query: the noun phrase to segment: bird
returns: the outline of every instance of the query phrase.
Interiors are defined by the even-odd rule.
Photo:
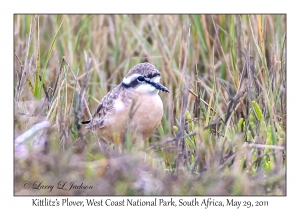
[[[149,63],[145,62],[136,65],[132,67],[123,79],[121,83],[115,87],[102,98],[94,114],[90,120],[84,121],[81,123],[86,125],[86,129],[94,131],[107,141],[119,145],[124,143],[128,133],[130,134],[130,139],[134,142],[143,140],[149,137],[154,131],[160,123],[163,115],[163,103],[158,93],[161,91],[169,93],[168,89],[160,83],[161,74],[155,66]]]

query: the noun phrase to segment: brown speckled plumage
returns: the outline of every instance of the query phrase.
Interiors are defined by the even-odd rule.
[[[125,78],[127,78],[134,74],[141,74],[149,78],[151,78],[160,75],[160,73],[156,68],[155,66],[149,63],[140,63],[131,68],[131,70],[126,74]]]
[[[160,122],[162,117],[163,106],[160,97],[156,94],[141,94],[131,87],[126,87],[121,83],[106,94],[100,102],[95,113],[90,121],[86,126],[87,129],[97,131],[102,137],[115,143],[120,144],[126,131],[126,126],[133,133],[140,135],[140,138],[146,138],[151,134]],[[135,66],[126,74],[125,78],[129,78],[130,76],[135,74],[142,75],[149,78],[160,76],[160,72],[150,63],[142,63]],[[130,110],[136,110],[136,116],[132,116],[131,122],[128,122]],[[117,110],[116,102],[121,106],[120,110]]]

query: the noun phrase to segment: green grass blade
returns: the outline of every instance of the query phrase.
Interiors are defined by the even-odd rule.
[[[75,42],[74,53],[76,52],[81,39],[83,33],[85,28],[86,28],[87,21],[89,20],[90,15],[88,15],[83,18],[85,19],[83,19],[81,24],[80,24],[81,26],[77,34],[76,40]]]
[[[39,17],[37,17],[37,48],[36,65],[35,82],[34,91],[34,95],[36,98],[40,98],[39,95],[39,80],[40,64],[40,46],[39,29]]]
[[[261,110],[257,103],[254,101],[252,101],[252,105],[253,105],[258,118],[261,123],[263,120],[263,115]]]
[[[63,21],[62,21],[57,30],[57,32],[56,32],[49,49],[46,60],[45,64],[43,69],[41,82],[39,84],[37,98],[41,98],[42,92],[42,85],[44,81],[44,74],[47,67],[47,65],[48,63],[53,50],[54,44],[56,41],[58,33],[62,25]]]
[[[259,56],[263,65],[267,72],[268,69],[265,58],[261,49],[258,43],[256,38],[255,37],[251,22],[250,18],[248,15],[249,25],[250,23],[250,28],[253,39],[254,42],[259,54]],[[268,74],[267,75],[268,77]]]

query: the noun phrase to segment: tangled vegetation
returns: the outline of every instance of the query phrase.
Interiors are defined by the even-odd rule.
[[[14,123],[15,155],[14,164],[15,195],[286,195],[286,15],[38,15],[14,15]],[[170,94],[161,94],[164,106],[164,115],[161,123],[152,136],[140,148],[134,144],[126,144],[121,151],[99,138],[92,132],[86,132],[80,121],[89,119],[104,95],[122,81],[123,77],[136,63],[149,62],[156,66],[162,74],[161,83],[170,90]],[[43,186],[56,185],[63,182],[93,187],[86,189],[76,189],[64,190],[56,186],[51,190]],[[31,187],[25,188],[23,182],[31,182]]]

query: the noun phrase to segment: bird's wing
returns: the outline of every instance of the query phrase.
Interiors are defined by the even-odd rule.
[[[115,100],[117,99],[120,93],[120,85],[118,85],[105,95],[100,102],[97,108],[95,113],[90,121],[87,125],[86,128],[89,129],[99,129],[104,127],[105,126],[105,122],[106,116],[113,108]]]

